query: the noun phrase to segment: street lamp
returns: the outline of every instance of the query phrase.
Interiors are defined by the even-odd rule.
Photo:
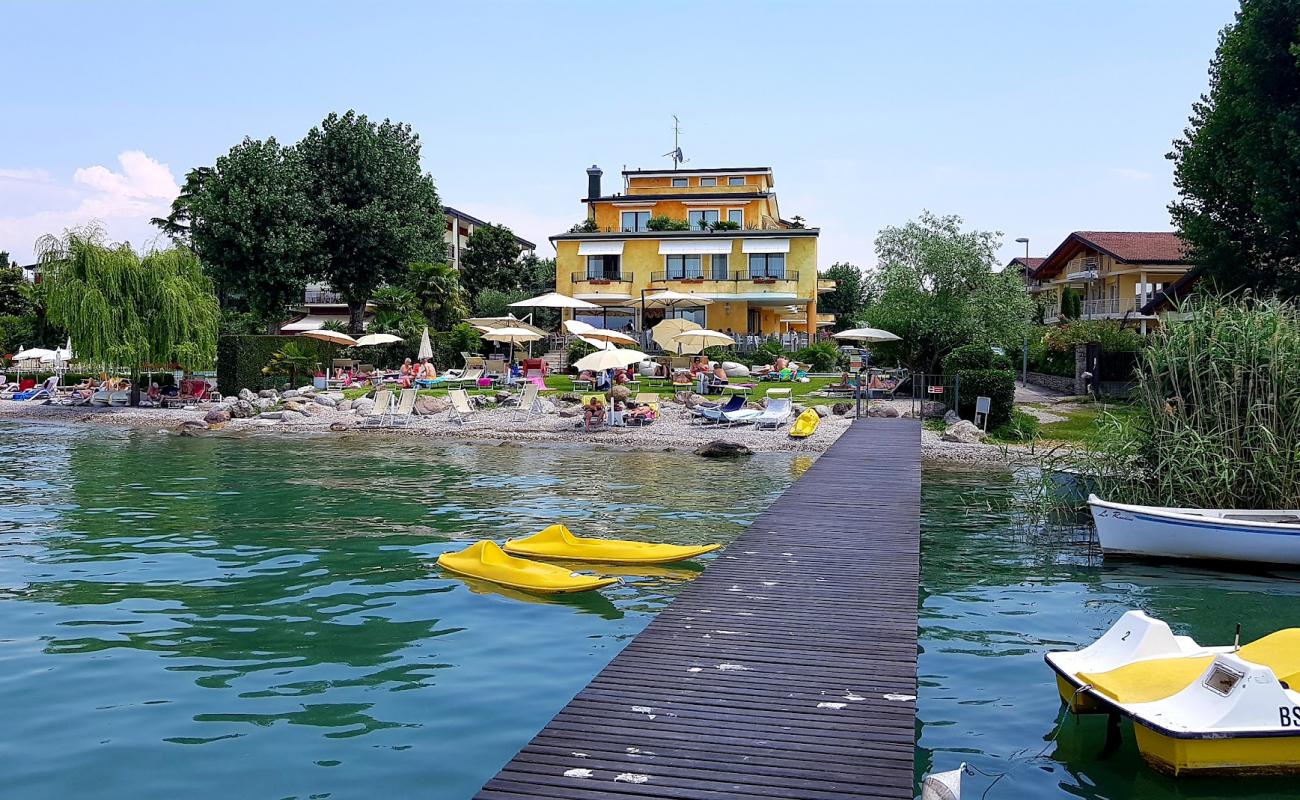
[[[1024,244],[1025,248],[1024,279],[1026,291],[1028,293],[1030,276],[1029,271],[1029,237],[1019,237],[1014,241]],[[1028,343],[1028,334],[1026,328],[1022,350],[1022,387],[1027,387],[1027,365]]]

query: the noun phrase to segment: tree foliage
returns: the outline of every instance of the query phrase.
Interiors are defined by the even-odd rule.
[[[216,160],[216,166],[203,172],[201,186],[180,210],[190,219],[190,234],[194,245],[226,306],[247,308],[267,323],[273,334],[291,304],[302,300],[302,293],[314,263],[316,247],[322,237],[312,223],[309,206],[302,190],[303,181],[299,161],[293,149],[280,146],[273,138],[262,141],[247,139]]]
[[[836,281],[836,288],[828,292],[819,293],[817,301],[818,310],[823,313],[831,313],[837,316],[835,330],[840,331],[855,327],[856,321],[860,319],[867,304],[867,287],[861,270],[853,264],[838,261],[823,273],[821,277]]]
[[[512,231],[504,225],[488,224],[476,227],[468,239],[460,260],[461,280],[467,295],[476,298],[481,291],[489,289],[507,293],[520,289],[522,284],[519,260],[521,249]]]
[[[1019,347],[1030,317],[1031,303],[1016,275],[996,271],[1001,233],[963,230],[960,216],[937,216],[924,211],[919,219],[901,226],[884,228],[876,239],[877,268],[870,276],[869,291],[874,299],[865,314],[870,324],[902,336],[902,341],[891,346],[912,369],[934,372],[943,356],[956,347],[968,343]]]
[[[157,227],[177,245],[193,248],[192,234],[195,215],[194,205],[206,180],[213,171],[210,167],[200,166],[188,171],[180,192],[172,204],[170,213],[165,217],[151,219],[149,223]]]
[[[468,316],[469,312],[460,283],[459,275],[455,269],[445,264],[435,264],[424,262],[418,262],[410,266],[404,286],[411,292],[420,311],[434,330],[448,330],[456,323]]]
[[[142,365],[178,364],[186,369],[210,368],[215,358],[220,311],[209,279],[204,275],[193,252],[183,248],[155,251],[141,258],[129,246],[106,244],[99,229],[70,230],[61,238],[44,236],[38,245],[50,320],[68,330],[76,355],[85,361],[128,367],[137,376]]]
[[[518,289],[508,292],[489,288],[481,291],[474,297],[473,312],[476,317],[488,317],[505,316],[513,311],[510,304],[527,298],[527,293]]]
[[[0,314],[21,316],[31,313],[33,304],[28,291],[27,283],[20,268],[7,266],[7,253],[0,253],[6,259],[1,259],[6,266],[0,266]]]
[[[1293,296],[1300,292],[1300,131],[1300,0],[1244,0],[1233,24],[1223,30],[1211,65],[1209,91],[1193,106],[1190,122],[1169,156],[1175,163],[1175,184],[1182,197],[1170,206],[1172,217],[1196,262],[1205,266],[1208,275],[1225,290],[1243,286]]]
[[[420,166],[420,141],[409,125],[386,120],[377,124],[351,110],[343,115],[331,114],[296,146],[302,162],[305,187],[315,227],[320,232],[318,274],[348,301],[351,332],[360,333],[366,303],[380,285],[401,283],[410,264],[420,261],[435,263],[445,261],[444,214],[433,180]]]

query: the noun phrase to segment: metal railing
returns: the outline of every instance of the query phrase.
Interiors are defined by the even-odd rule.
[[[591,282],[626,283],[632,283],[634,277],[633,273],[621,273],[617,275],[592,275],[585,272],[575,272],[571,274],[571,279],[572,283]]]
[[[671,273],[664,271],[656,271],[651,273],[651,283],[657,283],[671,281],[717,281],[765,283],[774,282],[797,282],[799,277],[798,271],[786,270],[783,275],[752,275],[747,271],[732,272],[719,277],[707,271],[703,271],[700,275]]]
[[[304,292],[304,304],[340,304],[346,302],[340,293],[334,291],[314,290]]]
[[[1085,317],[1091,317],[1107,315],[1117,315],[1136,312],[1136,304],[1134,299],[1126,298],[1106,298],[1102,299],[1084,300],[1081,314]]]

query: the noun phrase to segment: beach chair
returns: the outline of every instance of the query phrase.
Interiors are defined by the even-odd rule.
[[[726,414],[738,412],[743,409],[745,404],[745,397],[738,395],[733,395],[724,405],[700,406],[693,411],[692,421],[703,424],[710,422],[718,424],[727,422]]]
[[[767,427],[777,428],[789,421],[792,415],[792,402],[790,390],[772,390],[768,392],[766,408],[752,420],[756,428],[761,429]]]
[[[413,388],[406,388],[401,390],[398,400],[389,416],[388,425],[396,425],[400,419],[402,426],[407,425],[412,417],[414,406],[418,391]]]
[[[457,378],[453,379],[449,379],[448,383],[454,383],[463,388],[467,386],[472,389],[477,387],[479,379],[484,376],[482,368],[473,368],[467,369]]]
[[[573,391],[578,392],[590,392],[594,390],[594,380],[581,379],[575,376],[572,380]]]
[[[490,359],[485,362],[483,373],[487,377],[498,378],[505,377],[508,373],[509,368],[504,359]]]
[[[465,369],[479,369],[480,371],[486,366],[485,358],[482,356],[465,354]]]
[[[362,425],[368,427],[374,427],[381,426],[385,417],[391,413],[393,396],[391,390],[381,390],[376,392],[373,408],[363,420]]]
[[[538,401],[538,387],[535,383],[527,382],[524,385],[514,416],[515,419],[529,419],[535,415],[540,415],[540,404]]]
[[[459,424],[463,424],[477,413],[475,408],[471,405],[468,394],[462,389],[453,389],[449,391],[448,398],[451,404],[449,415],[450,420]]]

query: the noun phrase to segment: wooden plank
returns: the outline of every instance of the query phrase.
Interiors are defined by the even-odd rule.
[[[798,797],[823,800],[913,798],[918,587],[919,581],[920,427],[914,420],[860,419],[581,691],[476,796],[481,800],[634,798],[690,800]]]

